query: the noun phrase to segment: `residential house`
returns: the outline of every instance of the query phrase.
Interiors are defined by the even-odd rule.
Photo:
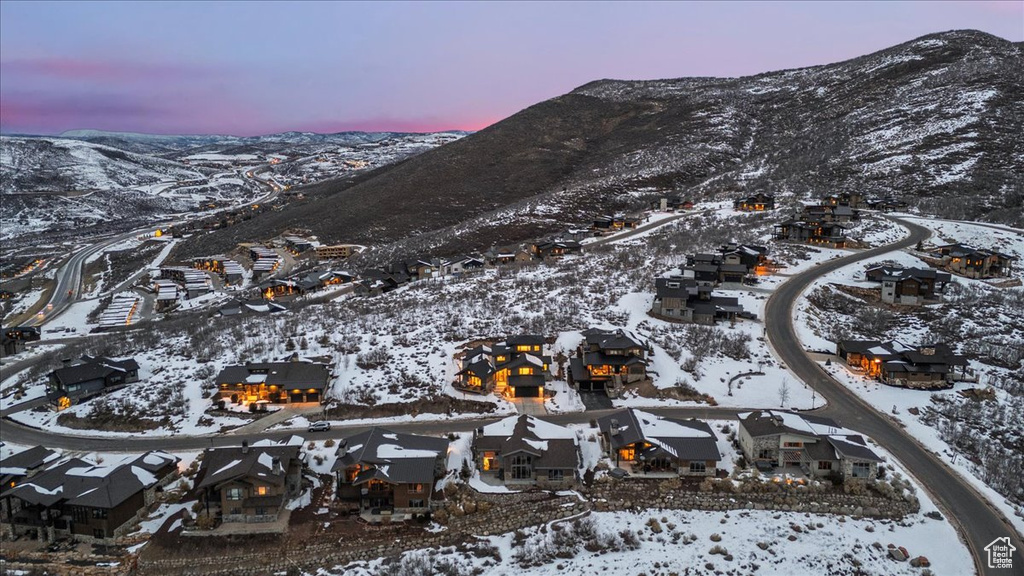
[[[484,268],[485,264],[483,257],[478,257],[463,255],[446,260],[442,265],[442,275],[450,275],[459,276],[463,274],[478,271]]]
[[[775,197],[761,192],[745,198],[741,198],[734,201],[734,209],[742,211],[754,211],[759,212],[775,209]]]
[[[578,479],[580,463],[580,450],[576,433],[568,428],[550,423],[532,416],[523,414],[509,417],[477,429],[474,433],[472,448],[473,456],[482,479],[489,483],[501,483],[511,486],[538,486],[544,488],[566,488],[575,485]]]
[[[692,200],[686,199],[680,196],[669,196],[665,197],[661,197],[654,208],[659,209],[664,212],[665,211],[690,210],[694,207],[694,203]]]
[[[139,380],[138,374],[139,366],[135,359],[115,360],[110,358],[84,356],[74,365],[68,360],[64,360],[64,366],[48,374],[47,396],[52,406],[60,410],[100,394],[112,391]]]
[[[446,475],[446,461],[449,444],[448,439],[392,432],[378,426],[340,441],[337,451],[337,458],[332,470],[336,474],[338,499],[350,503],[364,519],[372,522],[384,520],[401,520],[429,514],[435,496],[436,482]]]
[[[286,246],[293,255],[299,255],[313,250],[319,245],[315,241],[297,236],[290,235],[282,237]]]
[[[861,371],[866,375],[889,385],[920,389],[949,388],[956,380],[968,379],[968,362],[965,357],[954,353],[948,345],[940,343],[916,347],[910,347],[897,342],[884,343],[876,340],[842,340],[837,345],[837,354],[852,369]],[[960,374],[956,372],[956,367],[961,367]]]
[[[891,212],[897,210],[905,210],[908,206],[907,202],[891,197],[874,197],[867,200],[866,203],[870,209],[877,210],[884,212]]]
[[[217,309],[216,314],[220,316],[229,316],[276,313],[287,310],[285,306],[279,303],[268,300],[235,300]]]
[[[722,456],[718,448],[717,436],[706,422],[693,419],[684,420],[661,417],[636,409],[627,409],[599,418],[597,421],[608,456],[615,461],[616,466],[631,469],[634,475],[647,476],[667,475],[674,476],[715,476]]]
[[[475,346],[462,353],[460,368],[456,375],[459,380],[455,383],[460,389],[482,393],[496,392],[503,395],[515,398],[530,397],[544,397],[544,383],[552,378],[550,370],[551,357],[544,353],[545,337],[537,335],[508,336],[505,341]]]
[[[952,244],[938,247],[937,254],[941,257],[944,268],[950,272],[970,278],[982,278],[1005,277],[1011,276],[1013,263],[1017,259],[1010,255],[990,250],[974,248],[960,244]]]
[[[350,244],[341,244],[337,245],[321,245],[315,247],[315,252],[318,260],[322,261],[326,260],[345,259],[350,257],[358,250],[358,246]]]
[[[5,333],[0,335],[0,357],[5,357],[21,353],[25,348],[26,341],[10,337]]]
[[[43,469],[45,465],[60,457],[59,454],[53,450],[40,446],[35,446],[0,459],[0,495],[14,487],[28,477]]]
[[[773,237],[777,240],[787,240],[827,246],[837,248],[844,248],[847,242],[846,233],[846,228],[843,224],[816,220],[804,220],[790,219],[773,226]]]
[[[737,297],[714,296],[712,287],[702,283],[695,279],[676,274],[670,274],[669,276],[655,279],[656,292],[650,313],[655,316],[669,321],[688,322],[711,325],[720,320],[733,320],[739,315],[744,313],[743,307],[739,304]]]
[[[324,402],[324,393],[332,376],[327,365],[309,362],[292,361],[286,362],[247,363],[243,365],[226,366],[215,379],[218,389],[217,398],[238,402],[244,401],[253,402],[264,401],[274,403]]]
[[[809,476],[825,477],[833,476],[846,480],[854,479],[871,480],[877,477],[878,465],[882,460],[867,444],[863,436],[840,426],[831,419],[802,414],[770,410],[761,410],[739,415],[738,441],[747,462],[764,469],[777,468],[798,470]]]
[[[273,274],[280,267],[281,258],[274,249],[258,245],[254,245],[250,247],[249,257],[252,261],[252,274],[254,279]]]
[[[224,523],[265,523],[277,521],[288,500],[300,496],[304,460],[301,453],[302,439],[297,437],[278,443],[262,441],[250,446],[246,440],[240,446],[212,448],[205,450],[197,478],[196,490],[200,493],[206,513]]]
[[[823,204],[834,206],[847,206],[854,209],[860,208],[864,203],[864,199],[862,194],[858,192],[845,192],[837,194],[831,195],[825,197]]]
[[[905,268],[889,266],[876,266],[865,271],[865,276],[868,280],[881,283],[880,297],[882,301],[890,304],[917,305],[940,300],[945,287],[951,280],[951,274],[928,268]]]
[[[534,256],[543,260],[556,259],[568,254],[580,254],[582,251],[582,247],[578,242],[570,240],[560,240],[556,241],[547,241],[536,243],[531,246],[531,250]]]
[[[162,452],[151,452],[117,464],[104,466],[79,458],[56,460],[1,493],[4,531],[11,535],[27,535],[46,541],[69,537],[79,541],[108,545],[127,534],[156,498],[156,492],[177,477],[178,458]]]
[[[650,347],[622,329],[606,330],[593,328],[582,332],[584,339],[577,351],[576,356],[570,359],[569,382],[581,390],[590,391],[604,391],[611,396],[617,396],[621,390],[623,385],[647,379],[647,355]]]
[[[38,341],[41,339],[41,328],[28,326],[7,327],[2,334],[12,339],[20,340],[25,342]]]

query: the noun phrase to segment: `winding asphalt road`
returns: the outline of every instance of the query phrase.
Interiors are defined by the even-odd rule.
[[[765,316],[767,334],[778,356],[789,369],[826,399],[829,405],[825,412],[845,426],[865,433],[898,458],[920,481],[947,517],[957,528],[971,551],[979,574],[996,576],[1021,573],[1021,554],[1024,550],[1024,541],[1002,514],[996,509],[965,480],[903,430],[900,425],[876,410],[843,385],[830,377],[807,354],[797,336],[793,321],[794,304],[811,284],[823,275],[856,262],[913,246],[929,237],[930,230],[906,221],[889,218],[910,230],[909,236],[897,242],[826,262],[795,276],[780,286],[767,302]],[[1014,570],[988,568],[984,547],[999,537],[1009,537],[1018,550]]]
[[[827,400],[828,406],[816,412],[836,419],[841,425],[864,432],[897,457],[918,478],[960,533],[970,549],[979,574],[998,576],[1021,572],[987,568],[983,547],[1000,537],[1008,537],[1018,551],[1016,568],[1020,568],[1020,553],[1024,551],[1024,542],[1002,514],[962,478],[904,431],[899,425],[867,404],[844,386],[827,375],[807,354],[797,336],[793,321],[794,304],[811,284],[823,275],[856,262],[915,245],[930,236],[928,229],[894,218],[889,218],[910,230],[909,236],[897,242],[824,262],[791,278],[780,286],[767,302],[765,314],[766,332],[775,351],[785,365]],[[41,444],[56,448],[93,451],[194,450],[223,445],[236,445],[243,440],[278,439],[290,436],[294,431],[263,432],[249,435],[229,434],[183,437],[136,437],[131,439],[91,436],[70,436],[27,427],[5,419],[2,423],[2,440],[28,445]],[[451,431],[467,431],[490,422],[495,418],[472,419],[392,424],[389,428],[409,432],[438,434]],[[745,410],[695,407],[656,409],[651,411],[670,417],[731,418]],[[558,424],[587,422],[611,411],[603,410],[545,417]],[[342,437],[365,430],[367,426],[336,426],[329,432],[316,434],[315,438]],[[4,411],[4,415],[39,403],[34,401]]]

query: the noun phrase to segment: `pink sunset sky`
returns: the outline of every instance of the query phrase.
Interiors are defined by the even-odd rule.
[[[251,135],[285,131],[430,131],[448,129],[478,130],[530,105],[600,78],[645,79],[696,76],[736,76],[833,62],[868,53],[930,33],[965,28],[978,29],[1018,43],[1024,39],[1024,1],[971,2],[759,2],[609,3],[253,2],[0,2],[0,129],[5,133],[55,134],[72,128],[157,133],[219,133]]]

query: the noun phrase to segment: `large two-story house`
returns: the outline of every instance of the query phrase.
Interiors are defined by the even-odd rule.
[[[301,452],[302,438],[295,437],[281,443],[262,441],[250,445],[244,440],[240,446],[212,448],[205,451],[197,479],[196,489],[201,493],[206,513],[219,518],[224,523],[265,523],[277,521],[287,501],[298,496],[301,490],[302,471],[304,463]]]
[[[319,402],[324,401],[324,392],[329,383],[331,376],[328,365],[309,362],[282,362],[249,363],[225,367],[216,378],[219,398],[232,401],[266,401],[274,403]]]
[[[752,211],[759,212],[775,209],[775,196],[759,192],[751,196],[734,200],[734,209],[741,211]]]
[[[481,393],[495,392],[511,397],[543,397],[545,382],[551,379],[550,364],[552,358],[544,353],[545,337],[537,335],[519,335],[507,337],[504,341],[489,344],[481,344],[462,351],[456,385],[461,389]]]
[[[484,480],[514,486],[536,485],[547,488],[564,488],[577,483],[580,460],[578,440],[574,431],[528,415],[510,416],[510,417],[477,429],[474,433],[472,449],[478,470]]]
[[[1007,277],[1011,275],[1013,262],[1017,259],[1010,255],[991,250],[975,248],[961,244],[951,244],[938,247],[937,252],[941,258],[943,266],[950,272],[970,278],[980,278]]]
[[[443,438],[397,433],[375,426],[368,431],[342,439],[337,450],[337,459],[332,470],[336,474],[338,498],[349,503],[366,520],[375,522],[385,520],[403,520],[429,514],[435,493],[436,481],[444,477],[449,440]]]
[[[714,476],[722,457],[718,447],[716,435],[706,422],[692,419],[687,420],[666,418],[635,409],[627,409],[597,419],[607,454],[618,467],[631,469],[634,476]]]
[[[47,388],[47,398],[52,406],[60,410],[103,393],[112,391],[139,380],[139,365],[134,359],[116,360],[110,358],[83,356],[79,362],[75,363],[66,362],[64,366],[50,373]]]
[[[581,390],[590,391],[604,391],[613,396],[617,395],[623,385],[647,379],[647,355],[649,351],[648,345],[622,329],[607,330],[592,328],[582,332],[583,340],[577,350],[576,356],[570,359],[569,382]]]
[[[929,268],[906,268],[890,266],[876,266],[865,271],[865,276],[868,280],[881,283],[880,298],[883,302],[892,304],[909,305],[919,305],[940,300],[947,284],[951,281],[951,274]]]
[[[59,459],[23,478],[0,494],[3,531],[11,535],[27,535],[46,541],[67,537],[80,541],[108,545],[126,535],[156,498],[156,491],[177,477],[178,458],[162,452],[150,452],[112,465],[101,465],[81,458]]]
[[[662,319],[679,322],[691,322],[700,324],[711,325],[720,320],[733,320],[744,311],[737,298],[714,295],[711,286],[700,284],[696,279],[677,274],[670,273],[669,276],[655,279],[655,297],[652,303],[651,314]]]
[[[958,379],[967,377],[969,363],[965,357],[957,354],[946,344],[940,343],[916,347],[907,346],[897,342],[884,342],[873,340],[842,340],[837,345],[837,355],[846,362],[847,366],[889,385],[920,389],[948,388]],[[960,374],[956,373],[959,366]]]
[[[822,477],[836,475],[845,480],[854,479],[875,479],[881,459],[867,444],[863,436],[840,426],[831,419],[771,410],[760,410],[752,412],[739,414],[738,442],[747,461],[763,469],[797,469],[809,475]]]

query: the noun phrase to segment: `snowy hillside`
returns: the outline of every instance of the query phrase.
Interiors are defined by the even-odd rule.
[[[951,218],[986,219],[1008,223],[1024,219],[1024,139],[1024,53],[1017,44],[980,32],[958,31],[932,35],[846,62],[739,78],[705,78],[647,81],[595,81],[567,94],[537,104],[454,143],[411,159],[354,186],[324,184],[320,201],[253,221],[248,228],[219,234],[256,240],[256,234],[302,226],[328,241],[382,244],[414,236],[424,241],[431,235],[451,253],[530,239],[539,232],[554,232],[601,214],[644,206],[665,193],[691,196],[694,201],[726,199],[761,190],[792,198],[817,197],[843,191],[902,197],[921,210]],[[454,234],[460,225],[471,229],[467,234]]]
[[[86,142],[53,138],[36,138],[4,137],[0,146],[0,193],[33,194],[51,192],[82,192],[130,187],[161,182],[191,180],[205,177],[201,172],[176,162]]]

